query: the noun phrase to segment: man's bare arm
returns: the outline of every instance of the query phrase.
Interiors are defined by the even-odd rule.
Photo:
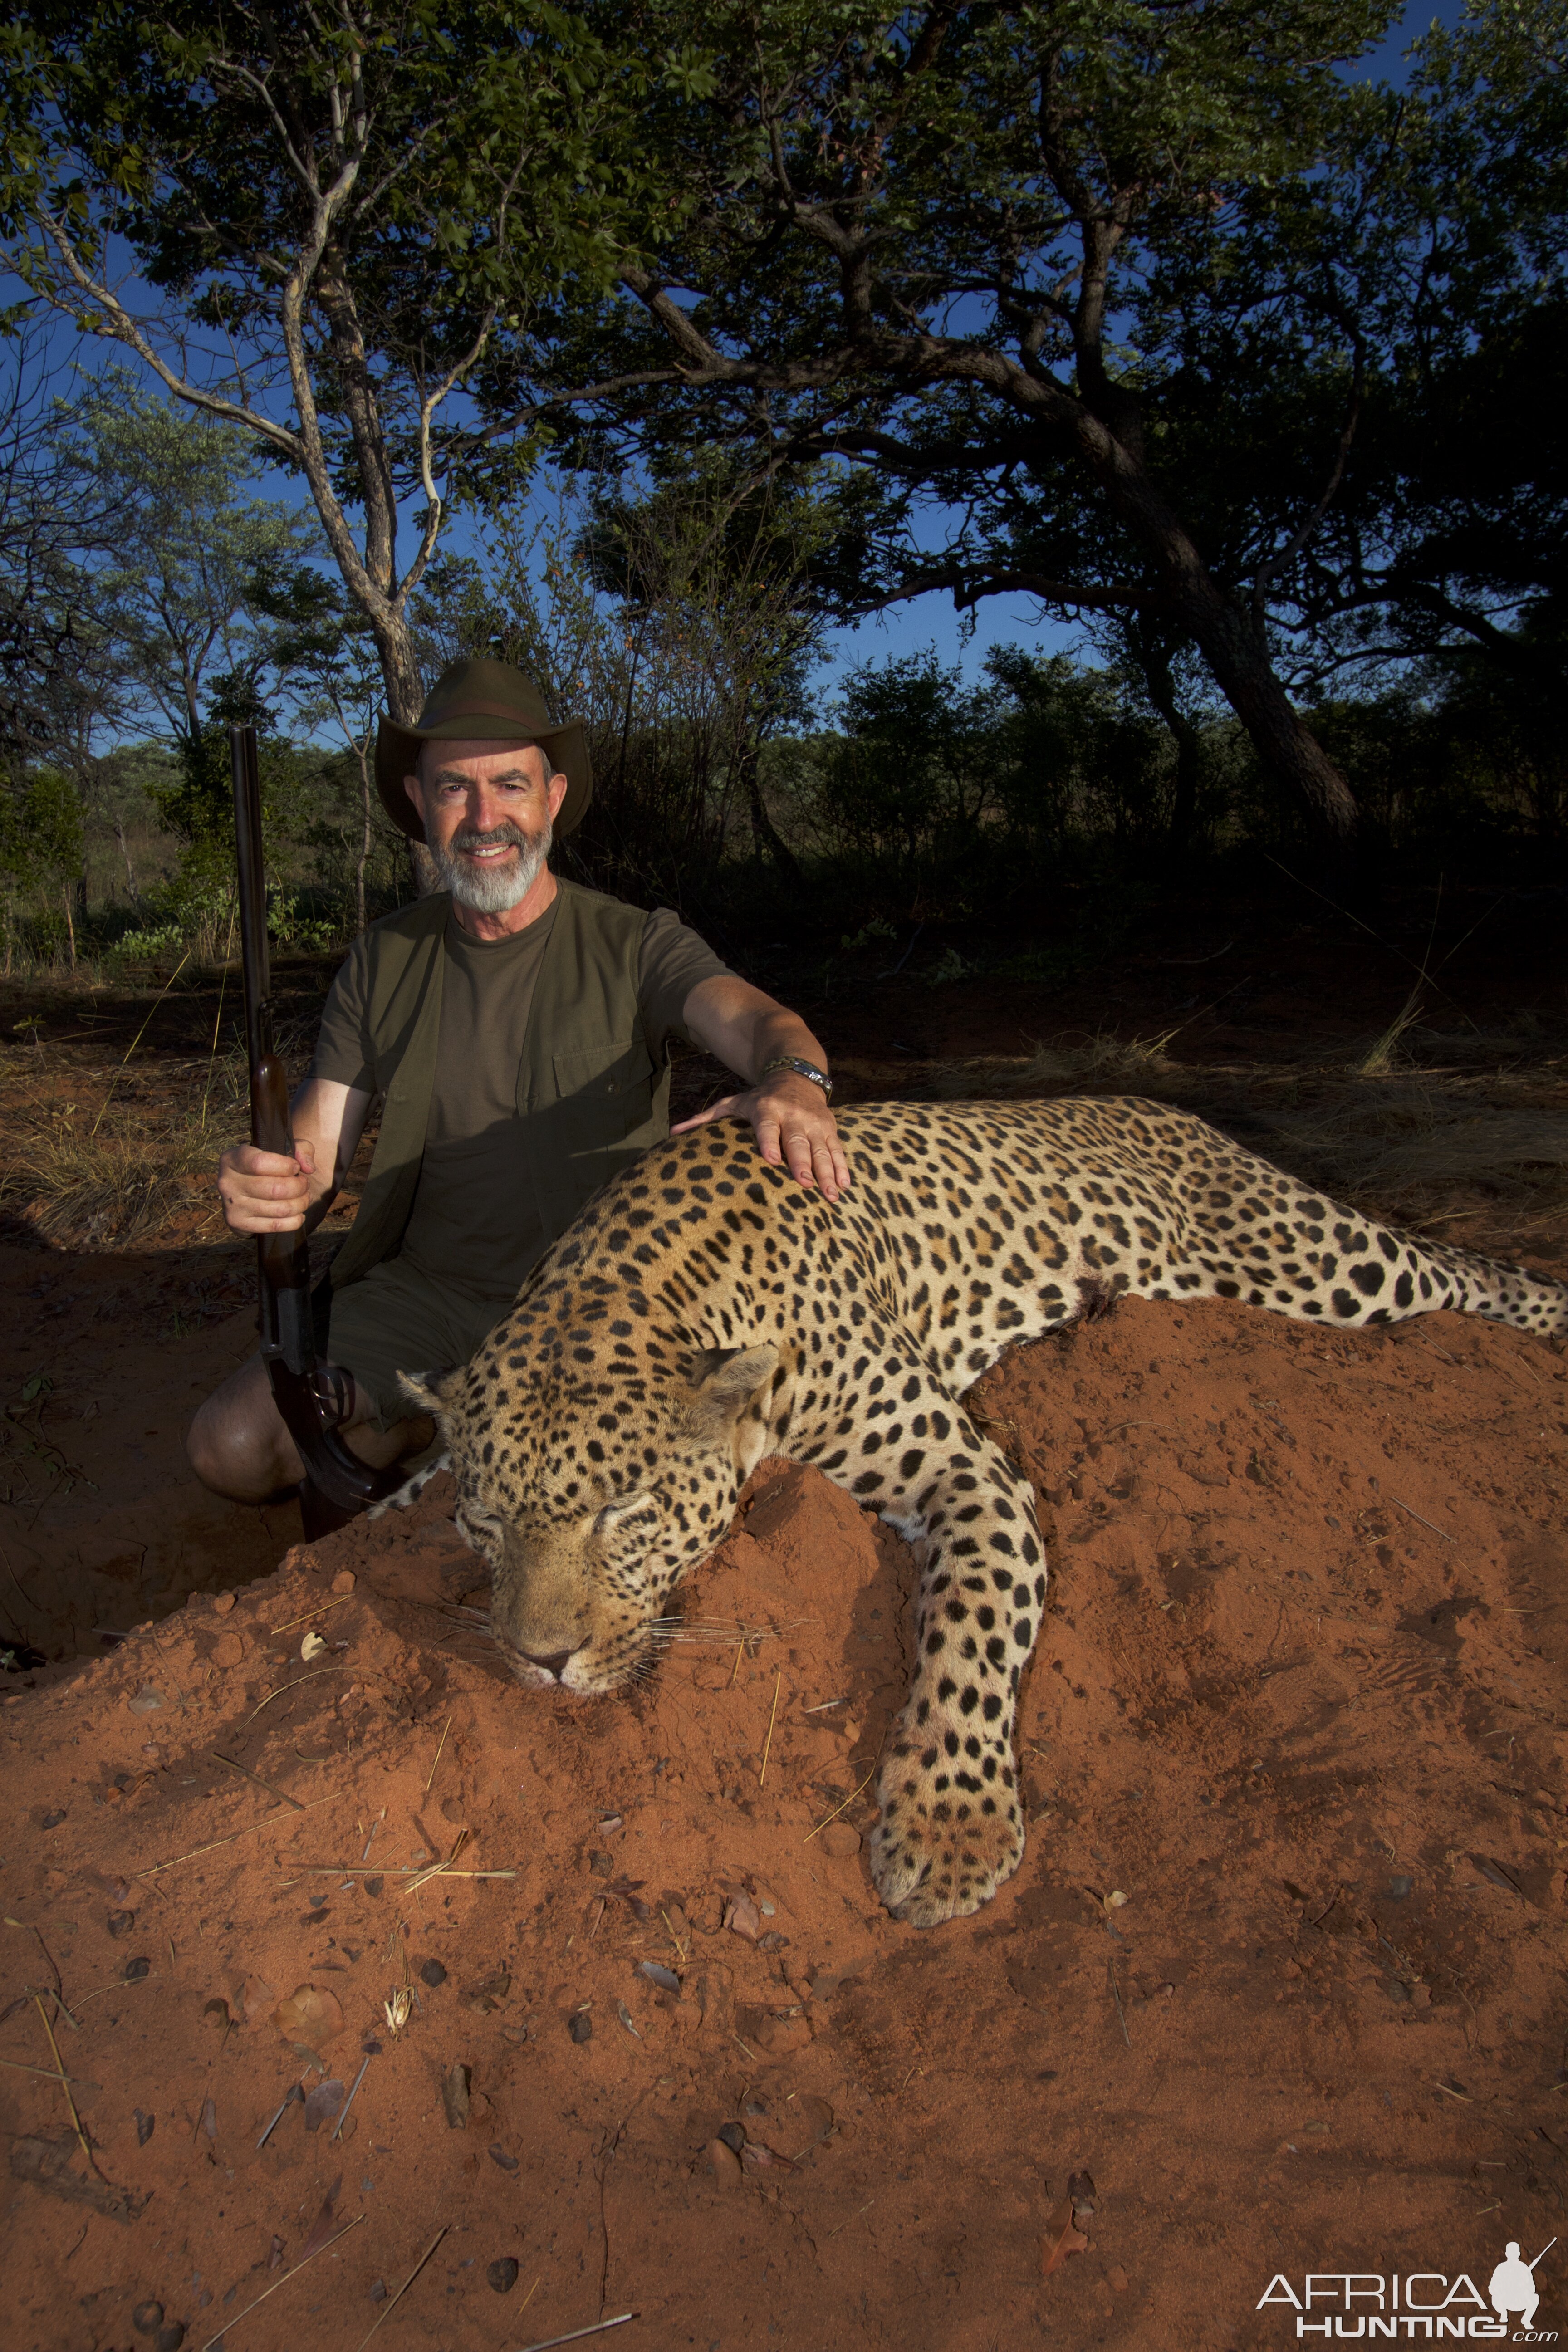
[[[219,1160],[218,1187],[227,1226],[237,1233],[261,1234],[314,1228],[325,1215],[353,1158],[374,1097],[334,1080],[308,1080],[293,1101],[290,1124],[295,1144],[295,1158],[264,1152],[249,1142],[229,1148]]]
[[[819,1187],[827,1200],[836,1202],[851,1183],[849,1169],[826,1098],[820,1088],[796,1072],[776,1071],[759,1082],[758,1075],[767,1062],[779,1056],[804,1059],[826,1069],[825,1051],[799,1016],[745,982],[730,975],[702,981],[689,992],[681,1013],[689,1036],[750,1083],[745,1090],[723,1098],[671,1130],[679,1134],[723,1117],[743,1117],[752,1123],[763,1157],[775,1165],[785,1164],[801,1182]]]

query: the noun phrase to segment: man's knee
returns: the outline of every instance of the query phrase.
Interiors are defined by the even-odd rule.
[[[185,1435],[185,1452],[195,1475],[208,1489],[227,1498],[246,1502],[264,1501],[297,1482],[300,1474],[294,1449],[274,1405],[264,1370],[258,1360],[232,1377],[200,1405]]]

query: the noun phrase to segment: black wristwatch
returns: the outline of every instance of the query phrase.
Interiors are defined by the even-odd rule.
[[[758,1074],[758,1083],[775,1071],[787,1070],[802,1076],[821,1088],[829,1102],[833,1092],[833,1081],[826,1072],[805,1058],[789,1056],[777,1056],[766,1062]]]

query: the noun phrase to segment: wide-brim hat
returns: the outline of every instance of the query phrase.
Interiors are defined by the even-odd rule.
[[[445,669],[429,690],[416,723],[411,727],[384,717],[377,730],[375,773],[381,799],[394,824],[415,842],[426,839],[422,821],[404,785],[405,777],[416,772],[419,744],[426,740],[464,740],[539,743],[554,771],[565,774],[569,786],[552,828],[557,837],[570,834],[580,822],[593,799],[593,773],[584,729],[580,719],[553,725],[543,693],[510,664],[477,656],[455,661]]]

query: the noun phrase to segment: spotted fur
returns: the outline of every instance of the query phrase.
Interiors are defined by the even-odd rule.
[[[669,1593],[726,1533],[742,1481],[767,1454],[813,1464],[915,1543],[920,1570],[915,1680],[883,1759],[870,1867],[889,1907],[922,1925],[973,1911],[1018,1864],[1025,1833],[1010,1738],[1017,1693],[1046,1601],[1046,1562],[1029,1485],[964,1412],[958,1400],[1006,1348],[1131,1293],[1154,1300],[1216,1296],[1340,1328],[1390,1322],[1446,1306],[1542,1333],[1568,1330],[1568,1291],[1512,1269],[1393,1232],[1333,1204],[1186,1114],[1135,1099],[858,1108],[840,1120],[856,1181],[837,1206],[760,1160],[743,1126],[709,1125],[651,1153],[603,1191],[531,1275],[510,1312],[464,1370],[403,1382],[441,1422],[458,1489],[458,1527],[492,1568],[492,1625],[523,1682],[603,1693],[649,1669]]]

